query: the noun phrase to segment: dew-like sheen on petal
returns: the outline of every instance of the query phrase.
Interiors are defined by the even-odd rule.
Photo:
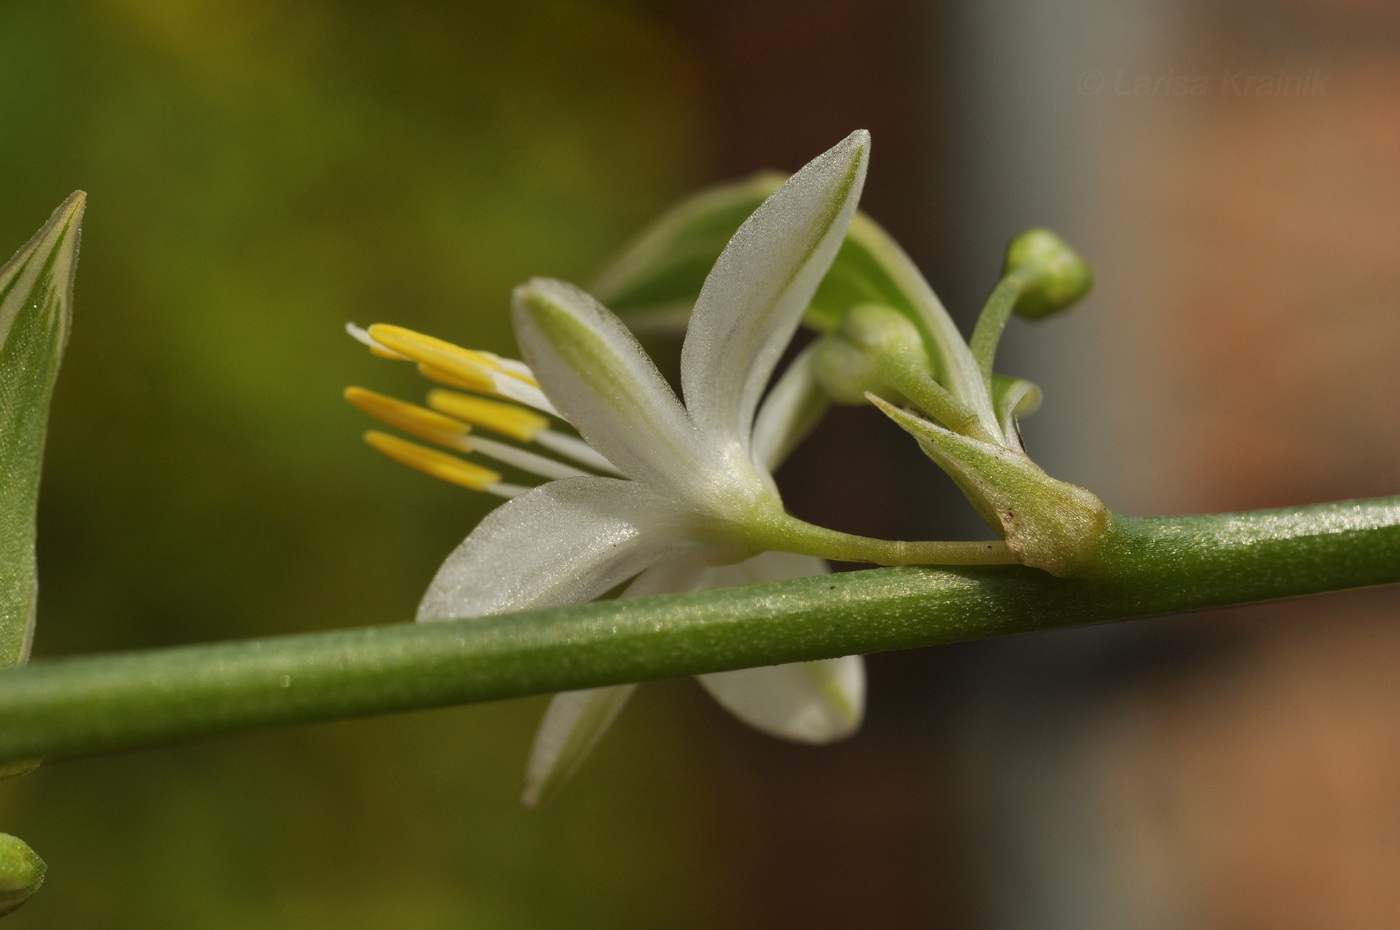
[[[518,341],[538,380],[565,418],[576,427],[587,443],[629,477],[679,497],[696,496],[715,477],[708,448],[702,446],[685,409],[632,335],[617,317],[576,286],[551,279],[533,279],[515,290],[512,318]]]
[[[603,477],[580,477],[552,481],[513,499],[492,511],[442,565],[419,606],[419,621],[481,616],[580,603],[593,599],[669,555],[695,545],[688,524],[689,514],[655,495],[636,482]]]

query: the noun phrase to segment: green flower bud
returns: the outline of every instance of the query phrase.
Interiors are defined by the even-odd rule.
[[[22,905],[38,890],[46,874],[46,863],[22,840],[7,834],[0,834],[0,915],[8,914]]]
[[[874,304],[863,304],[852,309],[834,332],[825,337],[817,344],[813,360],[814,372],[823,389],[838,403],[858,405],[867,403],[866,394],[900,397],[898,371],[911,366],[928,371],[930,365],[918,330],[908,318],[891,308]]]
[[[1040,319],[1069,308],[1086,294],[1092,285],[1092,272],[1087,262],[1061,238],[1050,230],[1036,228],[1025,231],[1013,238],[1007,248],[1003,275],[1019,275],[1026,282],[1013,312],[1027,319]]]

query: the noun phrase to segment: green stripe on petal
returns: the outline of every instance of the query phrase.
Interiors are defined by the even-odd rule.
[[[686,411],[636,340],[618,318],[583,291],[569,284],[548,279],[534,279],[514,291],[513,323],[523,354],[549,398],[593,448],[629,477],[679,498],[696,499],[716,476],[712,451],[703,447]]]
[[[70,323],[72,280],[78,252],[80,224],[86,196],[78,191],[60,206],[36,235],[0,270],[0,668],[21,664],[27,658],[33,629],[36,591],[35,526],[39,482],[49,405]]]

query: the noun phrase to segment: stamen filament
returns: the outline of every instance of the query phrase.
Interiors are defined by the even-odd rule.
[[[540,431],[534,439],[538,444],[550,450],[588,467],[612,475],[623,475],[620,470],[582,439],[550,429]]]
[[[540,388],[534,386],[511,373],[503,372],[492,372],[492,389],[488,392],[494,395],[535,409],[549,415],[562,418],[562,416]]]
[[[489,486],[485,490],[488,492],[507,499],[516,497],[534,489],[530,487],[511,483],[502,482],[498,482]]]
[[[501,474],[461,459],[378,431],[369,431],[364,434],[365,441],[380,452],[403,464],[432,476],[473,490],[488,491],[500,483]]]
[[[529,451],[479,436],[473,436],[471,440],[464,444],[468,449],[506,464],[548,479],[555,479],[586,476],[590,473]]]
[[[347,322],[345,326],[346,331],[352,338],[368,347],[372,353],[380,357],[398,360],[407,360],[407,357],[392,351],[381,345],[370,336],[367,330],[351,322]]]
[[[488,359],[502,371],[512,375],[529,384],[538,387],[538,382],[529,366],[521,361],[500,356],[490,352],[479,351],[479,354]]]

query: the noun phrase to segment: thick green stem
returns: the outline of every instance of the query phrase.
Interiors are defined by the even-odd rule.
[[[608,602],[507,616],[380,627],[116,655],[38,661],[25,668],[0,671],[0,761],[150,746],[266,726],[327,720],[787,662],[908,648],[1389,583],[1400,582],[1400,497],[1249,514],[1146,519],[1115,516],[1089,571],[1070,580],[1020,566],[913,567],[880,569],[723,590]]]

